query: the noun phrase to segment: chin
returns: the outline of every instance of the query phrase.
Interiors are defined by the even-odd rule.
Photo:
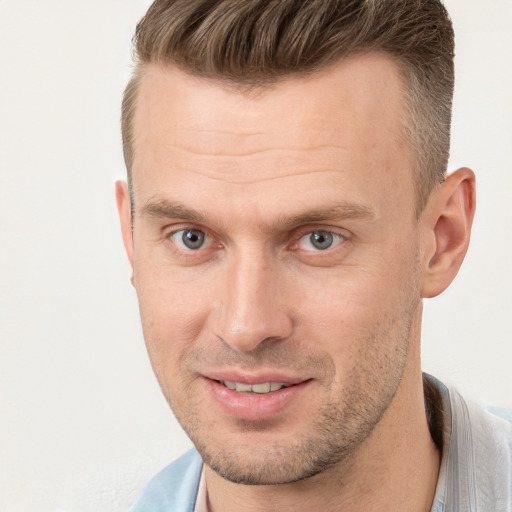
[[[336,462],[331,460],[330,462],[304,459],[300,451],[295,455],[287,456],[279,450],[267,451],[264,455],[242,459],[224,455],[213,460],[205,459],[205,463],[214,471],[223,478],[233,483],[245,485],[278,485],[291,483],[311,478],[331,468]]]
[[[279,434],[270,432],[245,435],[241,433],[232,436],[231,440],[215,440],[210,436],[206,439],[192,439],[207,466],[223,478],[233,483],[247,485],[273,485],[286,484],[308,479],[325,472],[345,462],[369,434],[374,425],[360,429],[355,433],[344,432],[341,422],[337,421],[329,424],[316,424],[308,430],[308,434],[293,438],[291,432],[288,442],[282,438],[278,441]],[[238,445],[232,440],[237,439]]]

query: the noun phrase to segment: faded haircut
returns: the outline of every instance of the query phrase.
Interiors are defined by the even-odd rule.
[[[240,89],[263,88],[285,79],[307,76],[325,68],[350,55],[367,52],[384,52],[396,62],[401,75],[406,113],[403,123],[405,136],[415,156],[414,176],[417,193],[417,214],[422,211],[432,190],[445,178],[449,152],[451,114],[454,80],[454,35],[451,21],[443,4],[437,0],[156,0],[138,24],[134,38],[135,70],[124,92],[122,107],[122,131],[124,156],[131,190],[134,137],[133,123],[138,87],[146,64],[172,65],[193,76],[201,77],[223,85]]]

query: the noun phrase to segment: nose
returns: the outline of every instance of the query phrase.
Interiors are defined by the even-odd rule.
[[[280,272],[277,264],[273,265],[266,261],[264,257],[257,257],[253,256],[239,257],[237,262],[231,265],[225,274],[222,297],[222,302],[216,328],[216,335],[233,349],[240,352],[252,352],[265,342],[283,340],[291,335],[293,328],[293,322],[286,299],[286,291],[284,283],[280,279]]]

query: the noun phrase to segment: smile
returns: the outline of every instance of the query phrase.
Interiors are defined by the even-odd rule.
[[[225,380],[226,376],[213,378],[205,378],[203,382],[205,383],[213,400],[228,417],[252,421],[260,421],[278,417],[284,414],[286,409],[294,403],[298,403],[306,394],[313,384],[313,379],[280,379],[277,375],[273,378],[270,376],[257,378],[251,377],[244,379],[235,380],[232,375],[232,380]],[[253,383],[247,383],[248,379]]]
[[[253,384],[249,384],[230,381],[219,381],[222,385],[231,390],[243,393],[249,393],[264,394],[279,390],[283,388],[291,386],[291,384],[287,384],[276,382],[269,382]]]

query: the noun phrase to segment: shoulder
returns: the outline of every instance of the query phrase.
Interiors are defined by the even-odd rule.
[[[469,420],[469,425],[464,425],[472,428],[473,439],[484,445],[491,443],[495,444],[510,445],[512,441],[512,410],[503,408],[491,407],[484,407],[475,403],[463,401],[460,396],[453,401],[458,401],[466,410],[467,417]],[[458,414],[459,418],[465,415],[460,412],[460,404]]]
[[[501,408],[497,407],[488,407],[487,410],[492,416],[500,418],[506,421],[509,425],[509,429],[512,429],[512,409]]]
[[[512,454],[510,449],[512,442],[512,410],[502,408],[490,407],[485,408],[478,404],[465,400],[456,390],[450,390],[451,427],[452,441],[456,441],[462,451],[460,455],[468,458],[468,450],[489,462],[489,466],[494,466],[498,460],[509,467],[512,460]]]
[[[503,453],[508,454],[509,466],[509,472],[511,480],[511,492],[512,490],[512,409],[499,408],[495,407],[488,407],[485,411],[488,427],[492,431],[493,437],[501,441],[503,445]]]
[[[451,422],[451,434],[447,449],[447,472],[451,481],[451,497],[453,505],[446,510],[492,510],[496,512],[509,511],[512,504],[512,425],[511,421],[512,411],[504,409],[486,409],[477,404],[466,401],[455,390],[450,390]]]
[[[202,461],[196,449],[192,449],[163,469],[152,478],[136,501],[129,510],[129,512],[193,512],[202,466]]]
[[[512,411],[505,409],[485,408],[473,402],[465,400],[456,390],[448,388],[438,380],[428,375],[426,377],[440,392],[442,419],[441,423],[443,441],[441,465],[432,512],[464,512],[475,511],[512,512]]]

